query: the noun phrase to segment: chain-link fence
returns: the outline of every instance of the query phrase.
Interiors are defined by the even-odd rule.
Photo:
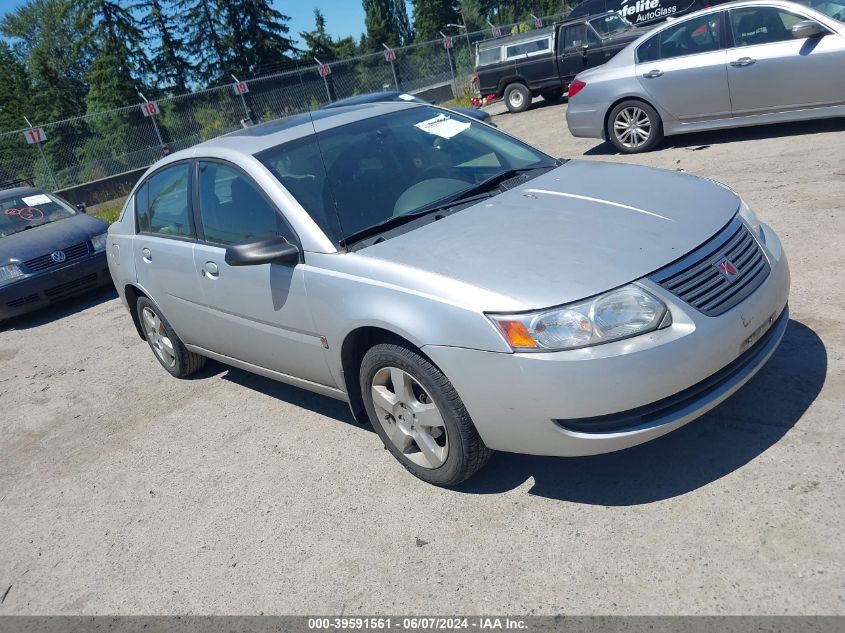
[[[0,134],[0,183],[30,177],[38,186],[54,190],[90,182],[148,166],[167,153],[180,150],[240,128],[323,106],[329,102],[360,94],[393,89],[415,93],[446,86],[456,98],[470,93],[474,71],[474,45],[481,40],[492,36],[489,30],[454,34],[447,49],[445,40],[440,39],[377,53],[332,62],[322,71],[315,65],[158,100],[150,104],[139,104],[50,123],[44,123]],[[533,28],[532,22],[501,26],[502,34]],[[563,17],[559,14],[538,19],[536,25],[549,24]],[[145,110],[155,113],[145,117]]]

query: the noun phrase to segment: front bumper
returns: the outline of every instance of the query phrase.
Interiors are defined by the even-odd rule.
[[[660,297],[672,312],[673,324],[663,330],[595,347],[564,352],[507,354],[449,347],[427,346],[423,349],[453,382],[486,445],[492,449],[528,454],[569,456],[598,454],[627,448],[663,435],[691,421],[718,405],[748,381],[775,351],[788,325],[789,268],[775,232],[764,226],[771,273],[758,289],[735,307],[716,317],[707,317],[650,281],[641,282],[650,292]]]
[[[105,251],[100,251],[60,268],[26,276],[11,284],[0,288],[0,320],[6,320],[28,313],[57,302],[92,291],[98,287],[111,283]]]

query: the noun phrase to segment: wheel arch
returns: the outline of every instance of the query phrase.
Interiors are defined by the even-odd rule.
[[[663,123],[663,119],[659,109],[651,102],[647,99],[639,95],[630,95],[628,96],[618,98],[611,103],[605,112],[603,120],[603,132],[606,140],[610,140],[609,119],[610,115],[614,108],[625,101],[637,101],[649,106],[656,111],[662,127]]]
[[[504,96],[504,92],[510,85],[518,83],[523,85],[530,93],[531,91],[526,80],[522,77],[518,75],[509,75],[500,80],[498,85],[497,94]]]
[[[384,343],[393,343],[409,348],[436,366],[434,362],[421,348],[408,337],[395,331],[376,325],[362,325],[352,330],[345,336],[341,345],[340,356],[343,384],[355,420],[360,424],[370,424],[364,405],[363,396],[361,392],[359,373],[362,360],[369,349],[376,345]]]
[[[137,308],[137,302],[140,297],[143,296],[152,301],[148,294],[133,284],[127,284],[124,289],[124,293],[131,317],[135,326],[137,333],[142,340],[146,340],[146,337],[141,326]]]

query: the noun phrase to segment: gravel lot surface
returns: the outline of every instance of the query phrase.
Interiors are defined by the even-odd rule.
[[[538,99],[532,111],[514,116],[492,105],[496,124],[556,156],[633,162],[690,172],[718,179],[736,189],[783,238],[793,272],[792,320],[779,352],[743,390],[705,417],[655,442],[616,454],[566,460],[497,454],[486,470],[457,490],[436,489],[411,477],[391,458],[372,431],[355,425],[345,405],[211,362],[195,380],[177,381],[160,368],[113,293],[106,292],[15,322],[0,332],[0,574],[0,614],[396,613],[625,614],[845,614],[845,462],[843,458],[845,399],[845,120],[678,137],[651,154],[620,158],[606,144],[570,137],[564,121],[565,105],[546,106]]]

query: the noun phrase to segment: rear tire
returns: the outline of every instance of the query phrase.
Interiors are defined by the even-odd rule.
[[[470,477],[486,465],[493,453],[483,442],[453,385],[437,367],[414,350],[399,344],[379,344],[371,348],[364,356],[360,369],[360,387],[368,417],[387,450],[413,475],[430,484],[446,487],[457,485]]]
[[[515,113],[522,112],[528,109],[532,102],[532,97],[531,93],[525,85],[520,83],[513,83],[508,85],[504,93],[504,101],[509,111]]]
[[[164,368],[174,377],[183,378],[193,374],[204,366],[207,360],[204,356],[188,351],[157,306],[145,296],[140,296],[137,302],[136,307],[139,320],[146,339],[155,357]]]
[[[636,100],[629,100],[618,104],[610,113],[607,123],[607,135],[612,144],[622,153],[629,154],[650,151],[663,139],[662,121],[654,108],[645,102]]]

